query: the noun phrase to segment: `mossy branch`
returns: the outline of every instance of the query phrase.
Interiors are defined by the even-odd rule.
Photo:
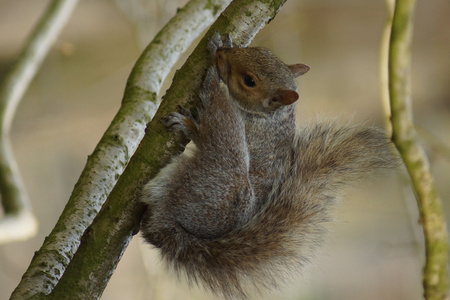
[[[22,51],[0,85],[0,186],[1,202],[4,214],[0,222],[0,244],[19,240],[23,240],[35,235],[37,231],[37,222],[32,212],[30,202],[13,153],[9,134],[12,122],[17,108],[23,96],[59,34],[75,8],[77,0],[53,0],[49,5],[28,39]]]
[[[100,296],[121,257],[133,235],[138,231],[143,208],[139,201],[139,197],[142,186],[153,176],[157,173],[158,169],[176,153],[182,150],[183,142],[180,137],[170,133],[159,123],[159,119],[166,114],[175,110],[177,105],[191,107],[197,97],[203,76],[209,63],[209,56],[207,50],[207,41],[216,30],[223,34],[229,33],[237,45],[247,45],[258,31],[275,16],[284,1],[236,0],[227,8],[210,29],[184,65],[176,74],[172,85],[168,91],[161,106],[152,122],[147,126],[146,133],[140,145],[93,223],[83,235],[81,244],[66,271],[58,284],[50,295],[50,299],[66,299],[69,292],[81,298],[96,298]]]
[[[425,153],[418,140],[413,121],[412,112],[410,75],[411,63],[411,51],[413,20],[415,0],[397,0],[395,4],[389,51],[389,93],[391,108],[391,116],[393,131],[393,140],[403,159],[409,173],[418,198],[418,203],[421,223],[423,227],[425,239],[426,259],[423,276],[424,295],[427,300],[447,299],[449,286],[448,279],[448,234],[444,215],[440,199],[430,172],[430,167]]]
[[[111,124],[90,156],[82,173],[63,212],[53,230],[47,238],[39,251],[34,256],[31,263],[18,286],[13,293],[11,299],[28,299],[36,294],[49,294],[61,277],[79,245],[82,234],[92,222],[120,176],[143,136],[145,127],[155,113],[159,103],[157,97],[163,81],[179,57],[196,38],[214,21],[231,0],[191,0],[184,8],[180,9],[176,16],[167,24],[144,51],[136,63],[128,80],[121,107]]]

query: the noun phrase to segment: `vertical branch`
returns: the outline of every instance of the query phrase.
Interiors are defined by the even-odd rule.
[[[388,15],[386,20],[382,34],[380,45],[380,70],[379,68],[380,76],[380,96],[382,105],[386,118],[385,126],[391,131],[392,130],[390,120],[390,111],[388,81],[389,83],[388,69],[387,67],[388,63],[388,59],[390,36],[391,31],[393,15],[394,3],[395,0],[385,0]]]
[[[425,238],[426,261],[423,276],[424,295],[426,299],[446,299],[448,294],[448,236],[444,215],[440,199],[430,172],[430,167],[425,153],[418,140],[413,122],[412,111],[410,75],[411,61],[411,47],[413,19],[415,0],[397,0],[395,5],[389,52],[389,92],[391,107],[393,134],[393,140],[403,159],[409,173],[418,198],[418,205]]]
[[[0,190],[2,205],[5,215],[0,222],[0,243],[16,240],[25,239],[35,234],[37,227],[37,223],[32,215],[29,200],[14,157],[9,136],[11,125],[16,109],[29,85],[57,37],[69,18],[78,0],[53,0],[35,28],[18,59],[12,67],[0,86]]]

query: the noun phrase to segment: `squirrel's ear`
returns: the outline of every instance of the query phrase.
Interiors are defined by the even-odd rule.
[[[299,96],[297,92],[293,90],[279,90],[276,95],[272,98],[269,105],[274,108],[279,108],[277,107],[289,105],[293,103],[298,100]]]
[[[308,65],[302,64],[295,64],[291,65],[288,65],[288,67],[292,73],[293,73],[294,77],[298,77],[306,73],[310,70],[310,67]]]

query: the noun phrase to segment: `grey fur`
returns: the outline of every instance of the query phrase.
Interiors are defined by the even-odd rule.
[[[299,273],[323,240],[324,224],[330,220],[330,211],[343,188],[361,177],[383,169],[395,167],[397,162],[388,138],[382,130],[369,126],[341,124],[331,121],[319,122],[300,127],[295,124],[295,105],[283,106],[275,110],[270,109],[253,111],[241,105],[240,100],[230,96],[227,85],[221,82],[217,68],[213,66],[208,70],[200,97],[201,103],[196,121],[186,110],[171,114],[164,119],[167,126],[182,132],[197,145],[193,153],[178,156],[144,187],[142,201],[149,205],[141,224],[142,234],[147,241],[160,249],[163,259],[179,274],[186,274],[190,283],[202,283],[208,289],[229,299],[247,299],[249,288],[261,291],[278,287],[290,278],[292,273]],[[212,46],[213,53],[219,47]]]

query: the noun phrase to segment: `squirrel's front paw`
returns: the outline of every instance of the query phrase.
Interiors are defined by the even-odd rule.
[[[197,126],[195,121],[193,120],[191,112],[187,109],[179,105],[178,108],[179,112],[174,112],[169,114],[165,116],[161,119],[162,124],[166,126],[170,131],[177,132],[182,132],[187,138],[192,139],[192,135],[197,131]]]
[[[208,49],[213,58],[218,48],[223,47],[233,47],[231,37],[227,34],[223,39],[220,34],[220,33],[216,31],[213,35],[209,41],[208,45]]]
[[[161,119],[161,123],[172,131],[179,131],[178,129],[183,126],[186,117],[181,114],[177,112],[174,112],[165,116]]]
[[[193,118],[192,115],[191,111],[188,109],[180,105],[177,105],[178,112],[184,116],[188,118]]]

